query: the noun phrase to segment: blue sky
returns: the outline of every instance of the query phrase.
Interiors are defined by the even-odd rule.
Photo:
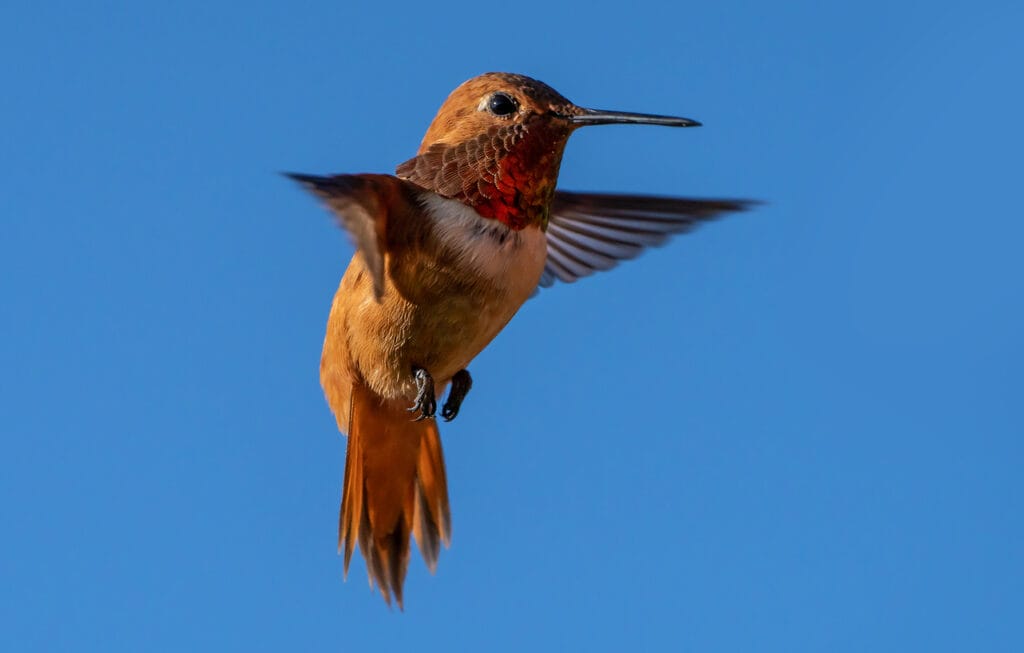
[[[396,4],[296,3],[32,3],[15,0],[1,8],[0,181],[0,413],[4,452],[0,464],[0,624],[8,650],[361,650],[1013,651],[1022,649],[1022,331],[1021,208],[1023,10],[1019,3],[635,3],[612,7],[574,3]],[[567,189],[764,199],[765,207],[712,224],[608,273],[542,292],[472,365],[475,387],[457,420],[444,428],[455,537],[432,578],[417,556],[410,566],[404,613],[389,610],[367,587],[361,560],[343,584],[334,540],[345,447],[318,387],[318,357],[329,303],[352,249],[323,210],[276,172],[389,172],[412,154],[436,109],[458,82],[491,69],[537,76],[583,106],[686,115],[705,122],[697,131],[617,126],[584,130],[571,138],[559,182]]]

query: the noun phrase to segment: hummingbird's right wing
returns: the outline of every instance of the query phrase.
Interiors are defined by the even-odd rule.
[[[663,244],[674,234],[687,232],[703,222],[728,212],[745,210],[755,202],[744,200],[694,199],[555,191],[547,231],[548,255],[539,286],[549,287],[557,280],[568,284],[597,271],[612,269],[619,261],[634,258],[646,248]]]
[[[300,183],[311,192],[321,198],[351,236],[372,276],[375,297],[379,302],[384,292],[384,252],[385,228],[384,219],[377,219],[385,213],[381,210],[378,184],[380,175],[347,175],[321,176],[292,173],[284,173],[289,177]]]

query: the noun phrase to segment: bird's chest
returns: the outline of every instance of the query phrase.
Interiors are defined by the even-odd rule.
[[[423,201],[428,232],[416,255],[404,258],[392,271],[391,279],[403,300],[404,312],[400,337],[402,355],[428,367],[437,378],[444,379],[468,364],[498,333],[536,289],[546,258],[545,234],[537,226],[514,231],[496,221],[482,218],[472,209],[459,202],[432,195]]]
[[[518,230],[511,229],[497,220],[483,218],[472,208],[458,201],[431,194],[423,200],[426,215],[431,227],[432,250],[436,253],[429,265],[438,278],[438,294],[478,301],[520,304],[530,297],[536,288],[546,260],[546,237],[539,227],[533,226]]]

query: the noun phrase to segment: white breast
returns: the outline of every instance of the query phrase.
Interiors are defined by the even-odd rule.
[[[422,200],[427,214],[435,226],[435,233],[444,247],[457,254],[461,263],[475,273],[485,275],[497,284],[507,286],[509,290],[528,297],[537,286],[547,255],[546,235],[539,227],[531,226],[517,231],[511,229],[499,221],[482,217],[472,208],[458,201],[442,197],[434,193],[425,193]]]

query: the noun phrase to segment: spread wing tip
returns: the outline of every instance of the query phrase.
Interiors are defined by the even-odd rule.
[[[278,173],[283,176],[293,180],[301,184],[312,184],[324,179],[322,176],[286,171]]]
[[[742,212],[751,210],[768,203],[766,201],[754,199],[717,199],[708,201],[715,203],[720,206],[722,212]]]
[[[292,172],[280,172],[281,175],[298,183],[307,190],[318,195],[325,195],[333,184],[332,178],[324,176]]]

